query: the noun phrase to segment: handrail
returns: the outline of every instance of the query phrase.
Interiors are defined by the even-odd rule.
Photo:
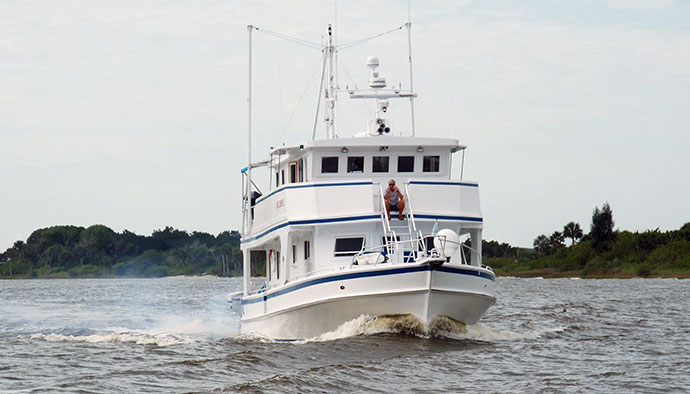
[[[384,230],[387,234],[391,231],[390,224],[387,219],[387,212],[385,206],[385,202],[383,190],[381,183],[377,182],[376,184],[377,184],[379,188],[381,207],[381,213],[386,220],[384,220]]]
[[[412,208],[412,201],[408,185],[409,187],[410,181],[404,183],[405,191],[407,198],[408,211],[409,217],[408,226],[411,240],[413,238],[413,234],[421,236],[419,238],[420,241],[423,238],[420,231],[417,230],[416,226],[416,222],[414,216],[414,212]],[[416,249],[419,249],[420,244],[418,244]],[[411,223],[411,229],[409,227]]]
[[[394,240],[396,236],[394,231],[391,229],[389,221],[387,216],[388,214],[385,207],[385,202],[383,190],[382,186],[380,182],[376,182],[379,188],[380,199],[381,207],[380,214],[382,222],[382,225],[384,233],[384,238],[387,239],[392,236]],[[388,242],[386,242],[386,251],[388,254],[392,254]]]
[[[478,254],[477,250],[469,246],[468,246],[463,242],[459,242],[447,240],[445,236],[437,236],[441,239],[442,243],[442,245],[445,249],[445,243],[449,243],[458,245],[469,250],[474,253]],[[465,257],[463,252],[461,251],[460,256],[461,254],[461,262],[466,265],[471,265],[471,263],[468,263],[466,258]],[[480,265],[482,265],[481,262]]]
[[[351,265],[355,262],[358,257],[368,252],[375,251],[381,249],[387,249],[387,245],[378,245],[374,246],[361,250],[360,252],[353,256],[352,260]],[[406,244],[408,243],[413,245],[421,240],[419,239],[408,239],[410,240],[391,241],[390,244],[396,246]],[[424,254],[427,251],[412,251],[415,252]],[[399,249],[395,247],[396,251]]]

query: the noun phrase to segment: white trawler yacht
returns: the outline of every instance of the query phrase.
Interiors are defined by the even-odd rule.
[[[336,84],[333,73],[333,58],[336,51],[329,26],[327,43],[324,47],[324,96],[327,139],[311,139],[299,145],[271,148],[267,160],[253,162],[249,155],[249,165],[243,171],[243,221],[241,247],[244,258],[244,291],[230,295],[233,306],[241,314],[241,331],[281,339],[311,338],[335,329],[343,323],[364,315],[374,317],[394,315],[411,315],[428,329],[440,320],[474,324],[494,302],[495,275],[491,268],[483,265],[481,256],[482,220],[477,182],[450,179],[453,155],[466,149],[457,140],[445,138],[422,138],[414,136],[414,91],[386,87],[386,82],[376,70],[379,60],[371,55],[366,64],[373,70],[368,90],[348,90],[351,99],[370,99],[375,101],[375,115],[365,132],[353,131],[354,137],[340,138],[335,129]],[[387,119],[388,99],[410,99],[412,125],[410,136],[402,136],[398,130],[391,131]],[[389,219],[385,201],[390,179],[395,180],[404,205],[400,220],[395,210]],[[271,174],[271,190],[261,196],[252,180],[252,168],[267,167]],[[266,281],[258,284],[251,280],[251,259],[265,256]],[[250,45],[249,131],[251,143],[251,33],[256,27],[248,25]],[[471,247],[462,243],[468,236],[471,240]]]

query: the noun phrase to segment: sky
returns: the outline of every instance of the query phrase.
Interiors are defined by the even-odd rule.
[[[399,27],[411,16],[416,128],[418,136],[453,137],[468,146],[463,179],[479,181],[484,221],[484,238],[528,247],[539,234],[549,234],[574,220],[588,232],[594,207],[610,203],[617,230],[678,229],[690,218],[690,2],[669,0],[493,1],[452,0],[408,1],[307,1],[163,0],[100,2],[84,0],[0,0],[0,251],[27,237],[36,229],[56,225],[106,225],[119,232],[125,229],[146,235],[165,226],[214,233],[241,228],[241,172],[247,161],[248,23],[261,28],[253,34],[254,87],[253,158],[261,159],[272,145],[310,140],[318,95],[321,52],[274,37],[266,29],[320,44],[329,22],[335,24],[338,43],[351,42]],[[380,71],[389,83],[409,87],[406,33],[404,29],[339,52],[339,86],[367,85],[366,57],[375,53],[381,61]],[[364,129],[370,109],[341,95],[338,116],[339,135],[348,136]],[[396,130],[406,131],[409,123],[408,104],[392,103],[389,113]],[[325,136],[321,125],[316,135]]]

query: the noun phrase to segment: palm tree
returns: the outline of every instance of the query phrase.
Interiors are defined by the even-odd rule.
[[[583,236],[583,232],[579,224],[574,222],[570,222],[564,226],[563,231],[563,237],[571,239],[571,247],[575,241],[581,239]]]
[[[535,250],[540,256],[544,256],[549,254],[551,250],[551,244],[549,240],[549,238],[544,235],[540,235],[534,240],[533,245]]]

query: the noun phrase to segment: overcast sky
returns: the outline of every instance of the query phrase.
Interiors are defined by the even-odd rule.
[[[99,224],[144,235],[166,226],[213,233],[240,228],[240,168],[246,165],[247,23],[318,43],[335,16],[333,1],[176,1],[0,0],[0,251],[38,228],[62,224],[84,225]],[[495,1],[412,1],[414,76],[418,136],[456,137],[468,146],[464,179],[479,181],[486,238],[529,247],[537,235],[559,230],[569,221],[579,222],[588,232],[593,208],[609,201],[618,230],[677,229],[690,219],[690,2],[665,0]],[[318,88],[320,52],[255,32],[255,159],[279,142],[296,143],[311,138]],[[392,83],[407,85],[406,38],[403,30],[341,52],[340,85],[367,84],[366,56],[374,53],[380,57],[382,74]],[[408,19],[407,1],[339,1],[337,19],[339,43],[349,42],[400,26]],[[354,114],[340,117],[340,136],[349,136],[365,127],[368,111],[342,97],[344,109]],[[407,106],[391,107],[392,122],[403,130],[408,123]]]

